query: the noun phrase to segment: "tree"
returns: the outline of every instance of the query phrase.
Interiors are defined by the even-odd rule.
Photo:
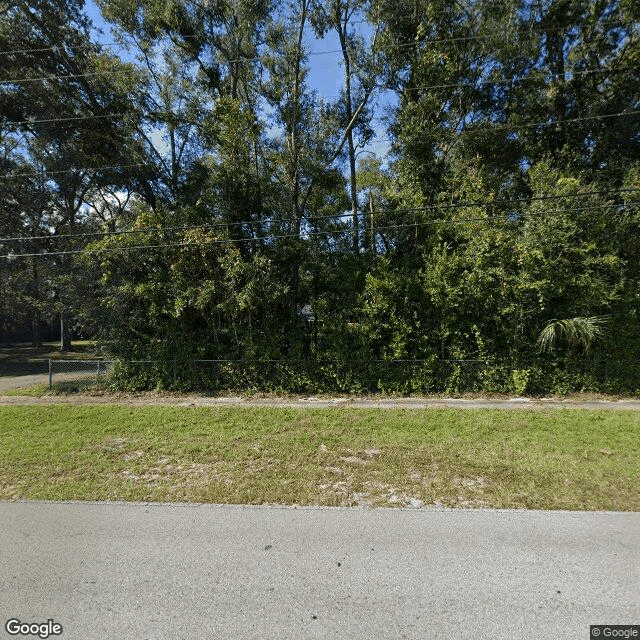
[[[5,79],[0,90],[0,111],[5,129],[13,133],[27,173],[34,176],[43,195],[38,201],[47,209],[24,216],[22,220],[46,218],[46,225],[25,225],[22,231],[29,233],[74,236],[79,230],[85,198],[91,188],[122,183],[117,169],[132,165],[128,152],[131,128],[128,119],[131,112],[128,96],[136,81],[131,66],[104,52],[90,40],[90,22],[82,12],[82,3],[74,0],[57,0],[53,2],[24,2],[6,3],[0,21],[0,44],[8,53],[0,57],[0,71]],[[68,320],[69,310],[65,292],[75,281],[67,276],[72,268],[72,259],[60,255],[50,276],[60,282],[51,288],[57,292],[63,351],[71,348]],[[66,250],[79,248],[71,241]],[[34,296],[40,289],[34,285]]]
[[[371,127],[372,112],[369,106],[372,95],[376,89],[381,70],[377,62],[376,40],[378,34],[376,29],[370,46],[366,46],[363,38],[357,36],[351,23],[357,17],[363,15],[367,4],[364,0],[328,0],[316,3],[312,20],[315,30],[319,37],[324,37],[328,30],[334,30],[338,36],[344,67],[344,87],[338,104],[341,117],[341,127],[345,130],[349,175],[349,190],[353,230],[353,249],[356,253],[360,251],[359,212],[356,159],[358,146],[366,144],[370,140],[374,133]],[[356,135],[359,140],[356,145]]]

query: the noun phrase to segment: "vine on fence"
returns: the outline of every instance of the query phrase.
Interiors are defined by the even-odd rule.
[[[89,362],[83,365],[76,361],[52,361],[51,379],[65,372],[85,376],[96,375],[110,389],[120,391],[163,390],[187,392],[192,391],[218,392],[228,390],[248,392],[303,393],[324,393],[457,394],[473,392],[526,395],[566,394],[573,392],[634,393],[640,389],[640,361],[566,360],[516,362],[472,360],[301,360],[217,360]]]

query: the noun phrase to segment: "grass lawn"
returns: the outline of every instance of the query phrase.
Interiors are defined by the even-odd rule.
[[[40,397],[46,394],[49,389],[48,384],[35,384],[4,391],[2,395],[11,397],[20,396],[36,397]]]
[[[65,405],[0,407],[0,499],[180,501],[261,504],[404,506],[411,499],[444,506],[475,507],[640,511],[640,413],[631,411],[593,411],[572,409],[523,411],[431,409],[424,410],[136,407],[110,406],[70,406]]]

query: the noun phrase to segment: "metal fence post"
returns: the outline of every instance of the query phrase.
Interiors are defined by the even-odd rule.
[[[50,359],[48,360],[49,368],[49,388],[51,391],[52,387],[52,360]]]

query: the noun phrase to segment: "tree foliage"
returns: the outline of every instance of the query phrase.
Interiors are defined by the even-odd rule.
[[[43,319],[99,336],[114,358],[161,362],[144,384],[172,384],[171,363],[213,358],[317,363],[299,375],[304,383],[355,389],[429,387],[441,374],[451,390],[467,385],[461,368],[442,373],[443,362],[477,360],[488,363],[485,384],[522,389],[548,377],[552,358],[587,358],[594,364],[605,354],[634,361],[640,348],[638,209],[640,178],[639,9],[627,0],[444,1],[438,0],[322,0],[199,2],[180,0],[99,0],[102,17],[117,29],[120,48],[101,47],[79,0],[4,2],[0,19],[1,263],[0,323],[4,332],[29,323],[36,343]],[[335,97],[320,96],[309,83],[313,45],[334,34],[343,64]],[[422,361],[420,373],[373,369],[400,359]],[[376,158],[368,145],[376,136],[391,138],[388,155]],[[514,364],[518,375],[500,370],[501,362]],[[282,368],[277,375],[297,384]]]

